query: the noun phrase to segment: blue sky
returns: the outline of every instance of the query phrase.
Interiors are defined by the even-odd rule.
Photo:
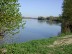
[[[19,0],[20,6],[21,4],[20,11],[22,14],[22,16],[28,17],[32,17],[45,16],[43,17],[50,16],[57,16],[62,13],[62,6],[63,0]]]

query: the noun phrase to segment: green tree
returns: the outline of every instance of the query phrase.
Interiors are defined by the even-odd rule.
[[[54,18],[53,16],[50,16],[49,19],[50,20],[52,21]]]
[[[21,13],[19,12],[19,8],[20,6],[18,2],[18,0],[0,0],[0,35],[6,31],[12,31],[16,29],[17,27],[18,29],[22,20]]]
[[[72,32],[72,0],[64,0],[63,4],[63,8],[62,19],[62,32],[66,33],[70,32],[68,33]]]
[[[44,17],[40,16],[39,15],[38,20],[44,20]]]

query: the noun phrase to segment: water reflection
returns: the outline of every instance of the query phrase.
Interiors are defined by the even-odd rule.
[[[8,30],[3,33],[3,35],[0,35],[0,46],[1,44],[14,43],[15,41],[16,40],[15,35],[16,35],[20,33],[20,28],[24,29],[25,21],[23,19],[21,24],[20,22],[20,26],[19,26],[15,28],[13,29],[15,30]],[[15,37],[15,40],[14,39]]]
[[[51,37],[56,36],[61,32],[61,28],[60,23],[48,21],[47,20],[43,20],[29,19],[23,19],[22,22],[25,21],[26,21],[26,25],[25,23],[24,28],[23,30],[22,27],[19,27],[18,31],[19,31],[20,32],[15,33],[15,35],[8,34],[4,36],[2,40],[0,40],[0,44],[9,43],[17,43],[26,42],[27,41],[40,39],[47,38]],[[16,30],[12,31],[15,32],[18,30]]]
[[[39,23],[46,23],[50,25],[54,25],[54,24],[62,26],[61,25],[61,23],[56,21],[46,20],[38,20]]]
[[[56,24],[55,23],[55,22],[48,20],[46,20],[46,23],[50,25]]]
[[[45,20],[38,20],[39,23],[45,23],[47,21]]]

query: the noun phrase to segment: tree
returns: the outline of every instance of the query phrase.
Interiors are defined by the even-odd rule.
[[[62,32],[66,33],[69,32],[69,33],[72,32],[72,0],[64,0],[63,4],[63,8],[62,19]]]
[[[38,20],[44,20],[44,17],[40,16],[39,15]]]
[[[49,19],[50,20],[52,21],[54,18],[53,16],[50,16]]]
[[[19,12],[19,8],[20,6],[18,2],[18,0],[0,0],[0,35],[6,31],[12,31],[16,29],[17,27],[18,29],[22,20],[21,13]]]

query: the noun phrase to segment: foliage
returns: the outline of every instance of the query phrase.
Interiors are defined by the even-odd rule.
[[[52,20],[55,18],[53,16],[49,16],[49,19]]]
[[[44,17],[40,16],[39,15],[38,20],[44,20]]]
[[[46,20],[49,20],[49,17],[46,17]]]
[[[71,52],[72,48],[72,44],[59,46],[51,47],[47,47],[50,46],[52,43],[53,45],[53,42],[59,39],[61,40],[62,37],[65,36],[65,35],[61,36],[45,39],[39,40],[35,40],[23,43],[15,44],[8,44],[1,47],[2,48],[6,48],[7,50],[8,51],[4,54],[72,54],[72,50]]]
[[[64,0],[63,4],[63,8],[62,19],[62,32],[67,33],[68,32],[72,32],[72,0]]]
[[[22,20],[21,13],[19,12],[19,8],[20,6],[18,2],[18,0],[0,0],[0,33],[2,33],[7,30],[7,31],[11,31],[17,29],[15,28],[19,28],[20,25],[19,24]]]
[[[46,48],[45,46],[50,44],[54,42],[55,39],[56,41],[56,38],[52,38],[48,39],[38,40],[34,40],[29,42],[18,44],[11,44],[2,46],[2,48],[5,48],[9,51],[5,54],[11,54],[9,53],[13,54],[11,53],[16,54],[46,54],[48,50],[47,46]]]

